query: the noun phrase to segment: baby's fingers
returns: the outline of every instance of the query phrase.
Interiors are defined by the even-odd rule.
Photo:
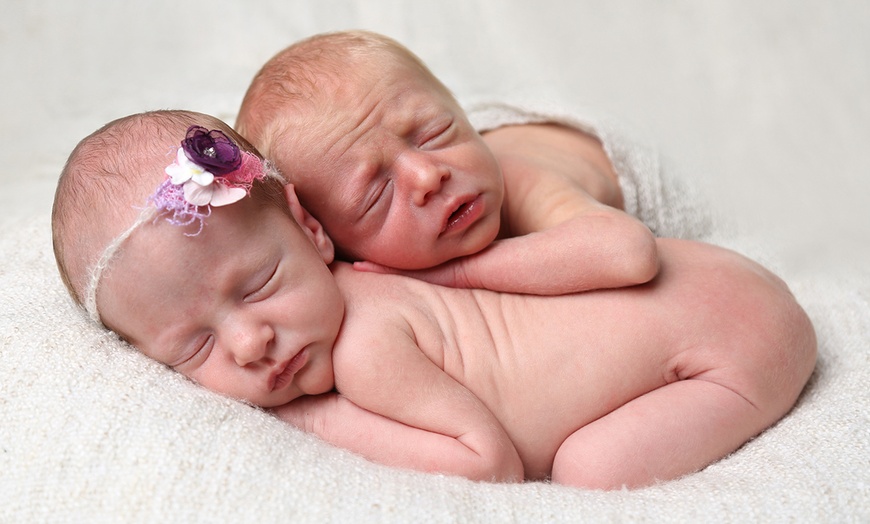
[[[357,261],[352,264],[355,271],[368,272],[386,274],[400,274],[401,271],[390,267],[367,261]]]

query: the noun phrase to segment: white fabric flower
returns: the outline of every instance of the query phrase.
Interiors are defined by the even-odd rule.
[[[201,186],[208,186],[214,181],[214,175],[189,159],[182,148],[178,148],[176,161],[165,168],[165,173],[170,176],[174,185],[180,185],[192,180]]]
[[[184,184],[184,192],[185,200],[194,205],[199,206],[210,205],[218,207],[234,203],[240,200],[246,196],[247,192],[244,188],[234,187],[228,187],[218,183],[212,183],[203,187],[194,180],[190,180]]]

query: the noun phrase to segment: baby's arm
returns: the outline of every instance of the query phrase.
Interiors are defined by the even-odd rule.
[[[483,456],[457,438],[414,427],[362,408],[352,402],[346,397],[337,393],[329,393],[321,395],[301,397],[283,406],[272,408],[272,412],[280,418],[338,447],[357,453],[369,460],[386,465],[423,471],[462,475],[476,480],[497,481],[522,481],[522,470],[516,472],[507,467],[500,471],[494,468],[476,468]]]
[[[529,125],[497,129],[484,137],[502,166],[505,182],[504,237],[478,253],[450,261],[435,268],[418,271],[393,271],[366,263],[354,265],[359,269],[396,272],[438,284],[454,287],[484,288],[498,291],[553,295],[603,288],[623,287],[647,282],[658,273],[658,259],[654,236],[643,223],[618,208],[622,203],[621,194],[608,159],[595,138],[567,128],[547,125],[535,126]]]
[[[479,399],[428,359],[404,333],[404,339],[385,355],[379,350],[374,352],[356,351],[360,357],[336,369],[336,384],[341,394],[332,393],[313,397],[303,397],[273,410],[279,417],[336,445],[383,464],[423,471],[460,475],[474,480],[497,481],[521,481],[525,475],[518,453],[500,423]],[[354,339],[358,347],[369,347],[364,335]]]

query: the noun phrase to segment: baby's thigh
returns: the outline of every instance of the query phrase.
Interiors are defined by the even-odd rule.
[[[665,270],[671,269],[671,281],[667,291],[669,310],[681,316],[679,320],[672,319],[678,341],[671,359],[672,375],[679,380],[694,379],[710,382],[731,389],[768,415],[778,417],[793,404],[815,365],[816,341],[811,322],[784,282],[762,266],[734,252],[694,242],[667,240],[659,243]]]
[[[561,445],[554,460],[553,481],[589,487],[610,488],[645,485],[657,480],[672,479],[699,469],[729,453],[779,419],[793,405],[814,366],[816,341],[810,321],[780,280],[747,260],[737,264],[715,265],[693,277],[684,278],[694,267],[678,274],[685,285],[660,283],[661,289],[673,288],[675,296],[666,303],[668,314],[677,318],[650,315],[678,334],[665,345],[668,364],[663,370],[668,383],[639,395],[571,434]]]
[[[553,482],[595,489],[611,489],[639,487],[675,478],[700,469],[734,450],[765,427],[769,422],[753,405],[733,390],[712,382],[690,379],[671,383],[640,396],[574,432],[562,444],[555,457],[552,473]]]

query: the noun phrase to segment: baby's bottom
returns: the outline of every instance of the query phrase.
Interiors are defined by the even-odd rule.
[[[668,383],[630,401],[606,415],[574,432],[561,445],[555,457],[552,473],[553,482],[590,488],[609,489],[649,485],[658,480],[668,480],[696,471],[728,454],[775,422],[790,409],[814,368],[817,342],[810,321],[780,280],[749,261],[741,261],[740,267],[731,274],[709,275],[705,282],[706,289],[696,289],[694,295],[706,304],[695,312],[713,321],[702,322],[701,336],[690,350],[678,352],[665,371]]]

